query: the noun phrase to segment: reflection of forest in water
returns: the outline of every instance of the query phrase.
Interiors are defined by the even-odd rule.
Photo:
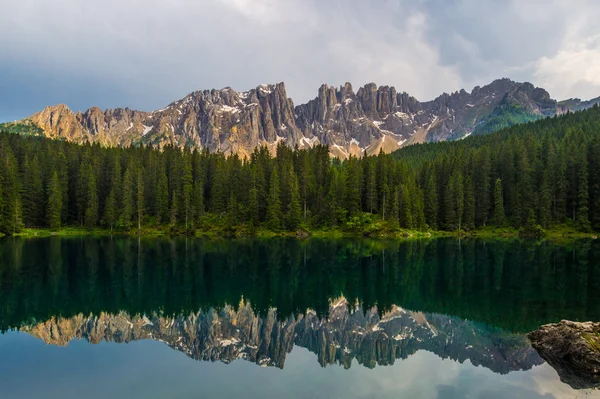
[[[26,240],[0,239],[0,325],[1,329],[16,328],[56,316],[66,317],[124,311],[131,315],[156,313],[179,316],[213,308],[219,310],[230,304],[235,309],[243,298],[258,315],[267,315],[271,308],[276,308],[279,321],[312,309],[321,317],[329,313],[331,299],[343,296],[353,304],[360,302],[364,313],[376,306],[380,314],[392,310],[394,304],[410,310],[454,316],[516,332],[524,332],[563,318],[574,320],[598,320],[600,312],[600,243],[588,241],[561,246],[546,242],[495,241],[442,239],[402,241],[346,240],[222,240],[134,238],[55,238]]]

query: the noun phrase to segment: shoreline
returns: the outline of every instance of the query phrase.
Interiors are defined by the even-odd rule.
[[[25,228],[13,235],[5,235],[4,237],[36,238],[51,237],[105,237],[109,236],[126,237],[180,237],[209,238],[295,238],[299,239],[314,238],[328,238],[332,239],[351,238],[392,239],[422,239],[451,237],[465,239],[479,238],[490,239],[531,239],[555,241],[577,239],[597,239],[597,234],[593,232],[580,232],[569,226],[559,226],[544,231],[544,236],[532,237],[524,236],[519,230],[511,228],[486,228],[465,232],[434,230],[423,231],[411,230],[378,231],[378,232],[345,231],[337,229],[325,229],[289,231],[275,231],[264,229],[259,229],[252,231],[240,228],[235,230],[197,230],[188,232],[184,231],[173,231],[168,228],[152,227],[143,228],[139,231],[135,229],[125,230],[113,230],[100,228],[66,227],[55,231],[45,228]],[[0,233],[0,238],[4,236]]]

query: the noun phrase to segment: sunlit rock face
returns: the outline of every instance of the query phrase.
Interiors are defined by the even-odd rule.
[[[242,93],[230,89],[196,91],[160,110],[145,112],[119,108],[102,111],[96,106],[84,112],[74,112],[64,105],[51,106],[19,122],[38,126],[42,135],[79,143],[88,142],[111,146],[125,146],[143,144],[163,147],[167,145],[203,149],[248,157],[256,147],[265,146],[273,153],[280,142],[292,147],[307,148],[320,144],[329,146],[331,155],[342,158],[393,151],[406,145],[428,141],[439,141],[460,139],[478,132],[487,132],[505,126],[497,121],[525,121],[589,107],[600,102],[600,98],[588,101],[574,99],[556,103],[544,89],[534,87],[529,83],[519,83],[506,79],[500,79],[482,87],[475,87],[470,93],[463,90],[449,94],[444,93],[431,101],[421,102],[404,92],[399,92],[393,87],[368,84],[355,91],[350,83],[337,87],[323,85],[319,88],[317,97],[307,103],[295,106],[287,95],[284,83],[262,85]]]
[[[320,317],[310,309],[303,315],[280,318],[274,308],[263,315],[257,315],[250,305],[242,302],[238,307],[226,306],[221,309],[174,317],[157,314],[133,316],[123,311],[117,314],[79,315],[69,318],[55,318],[21,329],[49,344],[64,346],[76,338],[99,344],[102,340],[119,343],[145,339],[157,340],[198,360],[220,361],[228,363],[238,359],[244,359],[262,366],[284,367],[286,356],[295,345],[306,348],[317,355],[318,362],[323,366],[337,364],[349,369],[353,360],[366,367],[391,365],[398,359],[404,359],[420,350],[427,350],[443,358],[448,358],[461,362],[468,360],[476,366],[480,365],[499,373],[528,369],[542,362],[523,335],[511,334],[453,317],[409,311],[396,306],[380,316],[375,307],[364,313],[359,306],[350,304],[343,297],[331,302],[328,316]]]

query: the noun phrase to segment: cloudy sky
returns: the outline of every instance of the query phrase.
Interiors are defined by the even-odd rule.
[[[312,98],[322,83],[338,85],[350,80],[356,89],[367,82],[392,85],[423,100],[429,100],[441,93],[485,84],[498,77],[530,82],[547,89],[554,98],[592,98],[600,95],[600,2],[593,0],[488,0],[168,0],[1,0],[0,25],[0,122],[22,118],[50,104],[65,103],[75,111],[97,105],[103,108],[128,107],[144,110],[158,109],[194,90],[229,86],[237,90],[245,90],[263,83],[285,81],[289,96],[298,104]]]

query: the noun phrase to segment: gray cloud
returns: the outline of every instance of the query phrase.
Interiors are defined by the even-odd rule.
[[[370,81],[392,85],[423,100],[430,99],[442,92],[472,87],[502,76],[531,81],[548,89],[557,98],[576,96],[585,98],[600,95],[600,42],[595,22],[600,18],[600,6],[592,0],[569,2],[553,1],[389,0],[380,1],[342,0],[323,1],[313,0],[106,0],[102,1],[62,0],[3,0],[0,22],[0,121],[24,117],[50,104],[65,103],[75,110],[97,105],[104,108],[122,106],[146,110],[156,109],[194,90],[230,86],[241,91],[263,83],[286,81],[289,95],[297,102],[303,102],[315,96],[321,83],[340,84],[349,80],[357,87]]]

